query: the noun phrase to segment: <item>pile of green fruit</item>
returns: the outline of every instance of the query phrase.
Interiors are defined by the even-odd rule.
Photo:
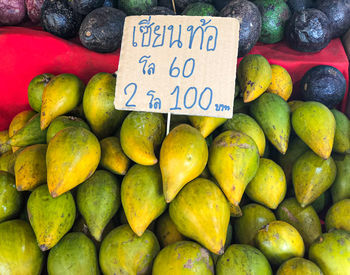
[[[247,55],[238,67],[237,95],[232,119],[189,116],[173,116],[170,132],[167,136],[164,114],[120,111],[113,107],[116,79],[111,73],[99,73],[92,77],[86,87],[77,76],[70,74],[53,75],[45,74],[35,77],[28,86],[28,97],[32,110],[24,111],[14,117],[8,130],[0,133],[0,274],[41,274],[44,265],[50,274],[107,274],[273,274],[347,274],[350,268],[350,122],[344,114],[317,101],[287,101],[292,93],[292,79],[283,67],[269,64],[262,55]],[[320,218],[325,220],[323,231]]]

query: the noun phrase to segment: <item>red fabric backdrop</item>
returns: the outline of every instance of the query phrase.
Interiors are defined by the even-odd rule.
[[[109,54],[101,54],[90,51],[82,47],[75,41],[67,41],[35,28],[11,27],[0,27],[0,130],[7,129],[12,118],[19,112],[29,108],[27,97],[27,87],[32,78],[39,74],[46,73],[60,74],[61,73],[73,73],[80,77],[85,83],[95,74],[99,72],[116,72],[119,59],[119,51]],[[271,64],[277,64],[283,66],[289,71],[296,87],[305,72],[312,67],[321,64],[325,64],[334,66],[340,70],[344,75],[348,83],[349,82],[348,61],[340,40],[336,39],[331,42],[327,48],[316,54],[306,54],[295,51],[287,47],[283,42],[271,45],[265,45],[259,44],[255,46],[251,53],[260,54],[266,57]],[[346,97],[341,108],[344,112],[345,108]]]

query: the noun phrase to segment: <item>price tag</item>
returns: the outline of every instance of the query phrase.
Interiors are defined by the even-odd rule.
[[[239,34],[239,21],[233,18],[186,16],[131,16],[126,18],[122,43],[115,95],[115,108],[121,110],[153,112],[231,118],[233,113],[233,107]]]

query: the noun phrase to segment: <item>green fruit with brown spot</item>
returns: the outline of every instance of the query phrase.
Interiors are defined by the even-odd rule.
[[[10,220],[12,221],[7,221],[0,224],[0,234],[1,238],[0,243],[0,273],[6,275],[37,275],[41,274],[43,262],[43,255],[37,245],[33,231],[29,224],[27,222],[20,220]]]
[[[98,170],[93,174],[94,175],[78,187],[76,200],[78,209],[81,214],[84,218],[91,234],[97,241],[101,241],[101,237],[105,227],[117,212],[120,206],[120,185],[117,178],[110,172],[102,170]]]
[[[15,179],[13,175],[9,173],[4,171],[0,171],[0,222],[11,219],[17,216],[21,210],[22,202],[23,198],[23,194],[16,190]]]
[[[141,237],[137,236],[128,225],[121,225],[109,233],[103,241],[100,248],[99,261],[102,272],[106,275],[123,274],[138,274],[142,275],[151,274],[153,261],[160,249],[158,241],[154,234],[147,229]]]
[[[320,268],[314,263],[306,259],[298,257],[297,257],[290,259],[285,262],[281,265],[277,271],[276,275],[323,275],[323,274]]]
[[[350,154],[342,155],[338,154],[334,154],[334,156],[333,156],[337,169],[337,173],[336,178],[334,182],[331,187],[331,191],[332,199],[334,203],[344,199],[350,199],[350,176],[349,178],[350,172]]]
[[[280,153],[285,154],[288,148],[289,139],[291,127],[290,118],[290,110],[288,105],[286,101],[279,96],[275,94],[269,93],[265,93],[256,100],[251,104],[250,109],[251,112],[256,121],[257,121],[263,130],[265,134],[268,139]]]
[[[324,275],[333,275],[346,274],[350,269],[350,233],[342,230],[334,230],[334,231],[327,233],[321,235],[311,246],[309,250],[309,259],[314,262],[319,266],[322,271]]]
[[[224,254],[218,260],[216,267],[216,274],[219,275],[243,274],[266,275],[273,275],[272,270],[270,265],[268,261],[264,255],[257,249],[249,245],[241,244],[233,244],[226,250]]]
[[[255,236],[259,230],[272,221],[276,220],[274,213],[270,209],[258,204],[252,203],[242,207],[242,216],[238,218],[233,220],[233,226],[235,239],[236,243],[253,245],[255,244],[254,240]]]
[[[276,214],[278,219],[286,222],[292,225],[298,230],[302,237],[304,241],[306,247],[309,247],[322,233],[321,223],[317,214],[313,207],[310,205],[304,208],[303,209],[295,198],[290,198],[283,201],[278,208]]]
[[[10,151],[9,151],[5,153],[0,156],[0,171],[3,171],[8,172],[12,174],[9,170],[9,163],[10,161],[13,157],[14,154],[11,149]]]
[[[74,199],[70,191],[57,198],[52,198],[46,185],[41,185],[34,190],[30,195],[27,204],[27,208],[29,220],[36,236],[37,242],[41,250],[44,251],[48,250],[55,246],[59,241],[72,227],[75,219],[76,209]]]
[[[98,73],[91,78],[85,89],[83,100],[83,107],[85,116],[93,132],[100,138],[104,138],[113,135],[121,124],[127,113],[124,111],[116,110],[114,106],[114,102],[116,82],[116,78],[110,73]]]
[[[350,122],[346,115],[343,113],[335,109],[332,109],[331,112],[333,113],[335,120],[336,124],[334,140],[333,149],[334,152],[341,153],[350,153]]]
[[[350,199],[344,199],[332,205],[332,206],[328,211],[325,220],[326,227],[327,231],[329,231],[333,229],[341,229],[349,232],[350,234]]]
[[[28,89],[28,101],[31,108],[37,112],[41,111],[42,100],[42,96],[45,88],[50,81],[55,77],[53,74],[46,73],[37,76],[33,78],[29,84]]]
[[[177,229],[174,223],[171,219],[168,211],[164,213],[157,219],[156,224],[156,235],[160,243],[161,247],[165,247],[169,245],[186,239]]]
[[[336,175],[336,166],[334,161],[331,157],[325,160],[317,155],[312,151],[308,150],[298,158],[293,167],[292,175],[295,194],[296,198],[303,208],[313,202],[324,192],[331,186],[335,179]]]
[[[47,262],[47,270],[50,275],[69,275],[74,274],[95,275],[99,275],[97,255],[96,250],[94,243],[86,236],[82,233],[76,232],[67,234],[55,247],[53,247],[50,251]]]
[[[190,241],[180,241],[167,246],[161,250],[155,259],[152,272],[153,275],[188,275],[193,274],[210,275],[214,275],[214,264],[209,252],[204,248],[198,244],[194,242]]]
[[[3,130],[5,131],[0,131],[0,155],[1,155],[11,150],[11,145],[8,144],[9,136],[9,131],[7,130]]]

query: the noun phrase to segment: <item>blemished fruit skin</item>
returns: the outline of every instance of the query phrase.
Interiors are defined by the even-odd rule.
[[[12,146],[7,143],[9,139],[9,131],[7,130],[2,130],[4,131],[0,131],[0,155],[1,155],[11,150],[12,150]]]
[[[331,207],[328,211],[326,216],[325,221],[327,231],[329,231],[333,229],[341,229],[350,232],[350,199],[345,199],[340,201],[339,201],[331,206]]]
[[[42,74],[33,78],[30,83],[28,87],[28,98],[29,104],[34,111],[39,112],[41,111],[42,100],[42,96],[44,89],[54,76],[53,74]]]
[[[323,275],[322,271],[321,270],[316,264],[309,260],[303,258],[297,257],[290,259],[285,262],[281,265],[277,271],[276,275]]]

